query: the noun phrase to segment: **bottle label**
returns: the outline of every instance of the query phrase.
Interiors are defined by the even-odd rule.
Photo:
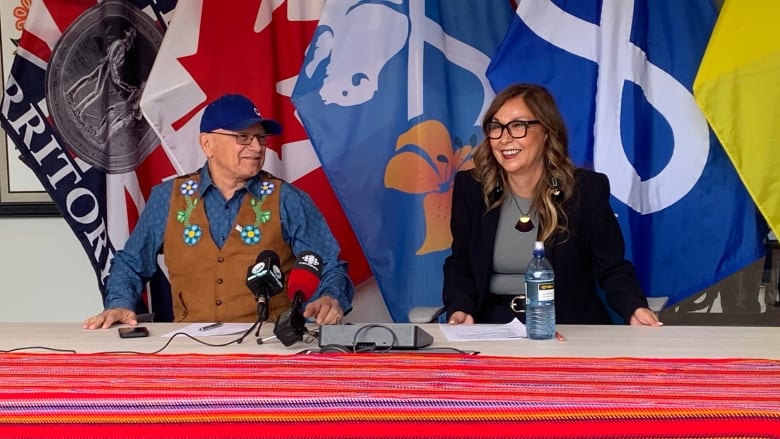
[[[538,300],[541,302],[550,301],[554,301],[554,283],[551,282],[547,283],[542,283],[538,285]]]
[[[535,296],[537,303],[554,301],[554,282],[527,282],[526,285],[527,292],[526,297],[526,304],[529,305]]]

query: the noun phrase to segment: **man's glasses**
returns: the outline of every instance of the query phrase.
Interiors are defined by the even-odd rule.
[[[213,131],[209,134],[219,134],[234,137],[237,144],[246,146],[251,144],[253,139],[257,138],[260,145],[266,145],[268,138],[271,136],[267,134],[243,133],[229,133],[215,132]]]
[[[535,124],[540,124],[540,120],[513,120],[506,124],[502,124],[498,122],[491,122],[488,124],[487,131],[488,138],[493,139],[500,139],[503,135],[504,130],[505,128],[511,137],[517,139],[524,138],[527,134],[528,126]]]

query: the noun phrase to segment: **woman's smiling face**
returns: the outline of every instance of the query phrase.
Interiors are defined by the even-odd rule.
[[[532,173],[543,165],[543,150],[546,139],[544,127],[540,123],[527,124],[526,135],[520,139],[511,137],[508,129],[504,128],[499,139],[490,139],[490,143],[493,154],[500,166],[510,175],[515,174]],[[509,124],[513,121],[536,121],[536,117],[528,107],[522,97],[516,97],[507,101],[495,114],[491,121],[504,125]]]

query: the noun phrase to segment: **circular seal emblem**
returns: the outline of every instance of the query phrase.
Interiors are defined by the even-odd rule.
[[[84,12],[67,28],[55,46],[46,73],[46,99],[52,121],[66,147],[80,159],[107,173],[122,173],[132,171],[160,142],[141,114],[140,99],[155,57],[164,36],[152,19],[128,2],[113,0],[106,0]]]

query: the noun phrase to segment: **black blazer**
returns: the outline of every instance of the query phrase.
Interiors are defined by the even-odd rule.
[[[608,304],[627,322],[638,307],[647,307],[647,301],[631,263],[624,258],[625,246],[621,230],[609,203],[609,182],[606,175],[578,168],[575,172],[575,187],[573,195],[563,207],[568,216],[568,233],[556,233],[545,242],[546,257],[551,261],[555,274],[555,296],[556,322],[562,324],[608,324],[613,323],[596,289],[596,282],[604,291]],[[461,171],[456,175],[453,192],[451,227],[453,238],[451,255],[444,261],[444,279],[443,302],[449,315],[458,310],[471,314],[477,323],[491,323],[479,321],[480,312],[485,305],[492,273],[494,244],[500,209],[496,208],[486,213],[479,182],[475,180],[470,171]],[[501,188],[497,188],[493,196],[501,196]]]

